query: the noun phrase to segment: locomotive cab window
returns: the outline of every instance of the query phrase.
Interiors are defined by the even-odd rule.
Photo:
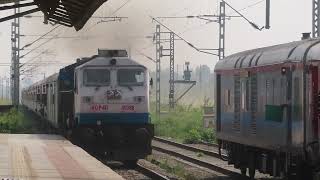
[[[145,81],[145,74],[143,70],[141,69],[119,69],[117,73],[118,83],[121,86],[143,86]]]
[[[86,86],[108,86],[110,83],[110,71],[106,69],[85,69],[83,74],[84,84]]]

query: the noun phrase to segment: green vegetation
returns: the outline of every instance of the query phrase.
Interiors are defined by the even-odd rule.
[[[150,157],[148,157],[147,160],[163,169],[168,173],[173,174],[186,180],[194,180],[199,179],[193,175],[194,174],[189,173],[187,169],[184,168],[181,164],[173,163],[169,163],[167,159],[163,160],[157,160]]]
[[[17,134],[24,133],[30,134],[35,133],[40,133],[42,132],[44,128],[43,128],[39,125],[39,121],[35,121],[30,115],[22,110],[18,110],[14,108],[8,112],[4,113],[0,113],[0,133],[19,133]]]
[[[7,105],[11,104],[9,100],[4,99],[0,99],[0,105]]]
[[[201,152],[198,152],[197,155],[197,157],[203,157],[205,155]]]
[[[209,129],[203,128],[202,123],[203,125],[202,118],[202,108],[195,108],[191,106],[177,106],[174,112],[169,112],[166,114],[162,113],[160,119],[155,118],[155,111],[152,111],[152,121],[155,126],[155,135],[158,136],[173,138],[181,142],[188,143],[198,143],[202,141],[209,142],[215,142],[215,137],[213,129]]]

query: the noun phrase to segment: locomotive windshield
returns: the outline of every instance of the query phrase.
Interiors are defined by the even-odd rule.
[[[85,69],[84,72],[84,85],[87,86],[108,86],[110,83],[110,71],[106,69]]]
[[[143,70],[139,69],[119,69],[117,74],[118,78],[118,84],[121,86],[143,86],[143,85],[145,81],[145,74]]]

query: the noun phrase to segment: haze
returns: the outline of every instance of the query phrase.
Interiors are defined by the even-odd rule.
[[[76,58],[90,56],[97,53],[97,48],[126,48],[131,50],[132,57],[139,62],[144,64],[154,70],[155,64],[136,52],[142,52],[151,57],[155,57],[155,47],[153,46],[152,39],[144,38],[147,36],[152,36],[155,30],[155,26],[150,17],[167,16],[180,16],[210,14],[218,14],[218,0],[212,0],[130,0],[125,6],[115,13],[115,11],[128,0],[110,0],[101,7],[95,14],[95,16],[124,16],[130,18],[124,19],[120,22],[98,23],[99,19],[91,19],[81,31],[77,32],[73,29],[65,27],[59,28],[49,35],[57,35],[70,38],[53,40],[41,47],[21,60],[23,64],[47,49],[49,53],[45,53],[33,62],[56,62],[53,64],[39,67],[33,70],[32,82],[43,77],[43,72],[47,76],[54,73],[60,68],[66,65],[74,62]],[[234,18],[227,21],[226,30],[226,55],[249,49],[293,41],[300,39],[302,32],[311,32],[311,1],[301,0],[279,0],[272,1],[271,14],[271,30],[258,31],[252,28],[247,22],[240,18]],[[197,19],[162,19],[161,22],[168,26],[178,34],[196,46],[203,48],[218,48],[218,23],[210,23]],[[213,70],[214,66],[218,59],[216,56],[204,54],[197,52],[181,41],[176,41],[175,55],[177,64],[182,64],[186,61],[190,61],[192,65],[206,64]],[[0,23],[0,48],[1,52],[0,59],[0,63],[10,63],[11,59],[10,22]],[[21,34],[30,35],[41,35],[53,28],[51,25],[46,25],[42,23],[43,19],[34,17],[30,19],[22,18]],[[263,26],[265,22],[265,3],[261,3],[241,11],[245,16],[260,26]],[[254,0],[229,0],[228,2],[238,10],[260,1]],[[21,47],[37,38],[33,36],[22,37],[21,43]],[[9,66],[0,66],[1,71],[0,76],[9,76]],[[29,50],[46,41],[42,40],[30,47]],[[231,9],[227,8],[227,15],[235,15]],[[1,16],[13,13],[10,11],[0,12]],[[164,67],[169,66],[165,58],[162,63]],[[21,51],[22,55],[29,51]]]

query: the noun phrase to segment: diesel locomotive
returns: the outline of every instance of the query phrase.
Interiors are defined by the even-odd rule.
[[[69,137],[75,143],[91,150],[95,153],[106,156],[108,159],[121,161],[133,166],[139,158],[143,158],[151,153],[151,142],[154,132],[154,128],[150,121],[149,112],[149,74],[146,67],[129,58],[125,50],[99,50],[97,55],[87,58],[78,59],[76,63],[72,64],[61,69],[58,73],[30,86],[22,91],[22,104],[39,115],[46,120],[54,127]]]

